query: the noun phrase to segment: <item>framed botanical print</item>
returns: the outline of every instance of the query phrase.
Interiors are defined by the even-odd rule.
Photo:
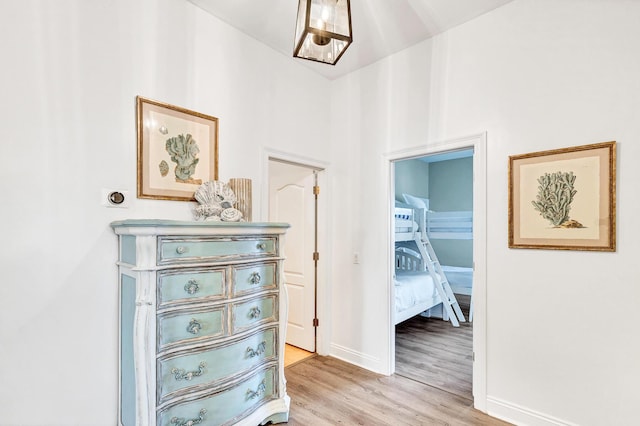
[[[616,141],[510,156],[509,161],[509,247],[566,250],[616,251]]]
[[[138,153],[137,176],[137,194],[139,198],[192,201],[194,193],[202,183],[218,179],[218,122],[217,118],[183,108],[139,97],[137,97],[137,143]]]

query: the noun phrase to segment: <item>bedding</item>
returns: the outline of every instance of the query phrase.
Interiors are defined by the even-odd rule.
[[[403,193],[402,196],[405,202],[412,207],[427,210],[429,209],[429,199],[418,197],[408,194]]]
[[[441,265],[441,267],[447,278],[454,293],[459,294],[471,295],[473,278],[473,272],[472,268]]]
[[[437,290],[433,279],[429,272],[424,270],[424,266],[418,252],[407,247],[400,246],[396,248],[396,254],[394,282],[395,304],[395,315],[394,324],[397,324],[424,312],[440,304],[442,300]]]
[[[432,278],[428,272],[410,271],[398,271],[394,280],[395,284],[395,290],[396,312],[398,313],[415,306],[418,304],[423,304],[428,301],[437,298],[438,294]]]
[[[420,255],[414,248],[409,247],[407,243],[401,243],[396,247],[395,256],[395,273],[394,277],[395,303],[395,325],[419,314],[426,316],[442,316],[442,309],[439,314],[433,312],[432,308],[442,305],[442,300],[436,288],[433,278],[425,268]],[[443,274],[444,273],[453,293],[471,295],[472,291],[473,269],[467,267],[441,266]],[[469,314],[471,321],[472,313],[472,302]],[[443,319],[449,319],[446,314]]]

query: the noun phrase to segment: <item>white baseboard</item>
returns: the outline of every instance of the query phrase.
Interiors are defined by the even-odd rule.
[[[521,426],[578,426],[577,424],[562,420],[549,415],[545,414],[496,398],[487,396],[487,414],[493,417]]]
[[[374,372],[378,374],[389,375],[387,371],[387,366],[378,358],[370,356],[336,344],[331,344],[330,349],[330,356]]]

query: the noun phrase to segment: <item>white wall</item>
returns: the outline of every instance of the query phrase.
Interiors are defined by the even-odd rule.
[[[116,239],[109,226],[110,221],[127,218],[156,218],[191,219],[191,203],[135,199],[136,159],[135,96],[139,95],[213,115],[220,119],[220,180],[243,176],[254,179],[254,213],[259,211],[261,193],[261,150],[264,146],[325,161],[331,155],[326,145],[330,83],[292,60],[239,33],[184,0],[112,0],[99,2],[82,0],[24,0],[0,4],[0,82],[3,146],[0,179],[2,197],[0,315],[0,402],[3,425],[112,425],[116,423],[117,372],[117,310]],[[112,209],[99,206],[102,187],[128,190],[132,198],[130,209]]]
[[[334,246],[334,277],[340,277],[340,292],[333,291],[334,328],[332,354],[384,372],[389,354],[386,320],[388,293],[386,277],[387,177],[383,175],[385,153],[487,131],[487,388],[489,413],[523,424],[569,424],[592,425],[635,424],[639,423],[640,339],[636,321],[640,292],[635,264],[640,230],[635,224],[640,207],[636,184],[640,179],[640,143],[640,2],[626,0],[518,0],[470,22],[334,82],[333,89],[333,131],[336,189],[334,201],[344,220],[335,223],[334,234],[345,243]],[[614,253],[507,249],[507,165],[509,155],[607,141],[618,141],[618,250]],[[347,261],[352,251],[361,251],[361,263],[355,266]]]

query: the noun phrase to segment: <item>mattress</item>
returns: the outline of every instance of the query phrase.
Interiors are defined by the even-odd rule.
[[[401,312],[416,305],[430,300],[437,296],[437,291],[435,288],[432,277],[426,272],[418,272],[414,271],[404,272],[397,271],[395,279],[395,300],[396,312]]]
[[[447,266],[442,265],[442,269],[446,276],[454,293],[470,295],[471,293],[473,278],[473,272],[472,268],[465,267]]]

